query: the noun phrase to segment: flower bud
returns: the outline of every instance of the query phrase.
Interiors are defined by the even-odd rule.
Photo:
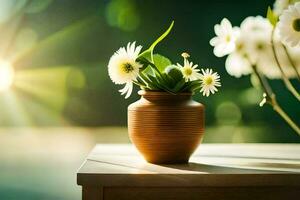
[[[175,65],[170,65],[165,68],[165,73],[170,77],[176,82],[179,82],[183,77],[182,73],[179,67]]]

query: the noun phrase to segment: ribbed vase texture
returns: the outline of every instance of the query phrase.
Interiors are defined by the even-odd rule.
[[[128,106],[128,128],[130,140],[136,147],[148,162],[157,164],[180,163],[187,163],[190,157],[202,140],[204,132],[204,106],[196,101],[192,100],[192,93],[183,93],[175,95],[166,92],[140,91],[141,99],[136,102]]]

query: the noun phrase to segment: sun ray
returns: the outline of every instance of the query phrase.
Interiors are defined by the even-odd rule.
[[[41,102],[46,106],[52,109],[59,111],[63,109],[67,96],[67,92],[66,83],[67,77],[71,70],[71,67],[67,66],[56,66],[58,67],[44,68],[40,68],[20,70],[18,72],[16,75],[14,85],[15,89],[19,90],[26,93]]]
[[[10,63],[4,60],[0,60],[0,92],[1,92],[5,91],[9,89],[13,83],[14,77],[14,70]]]
[[[62,125],[66,124],[70,124],[67,121],[60,112],[58,112],[55,110],[51,109],[42,102],[35,100],[33,100],[31,96],[29,96],[25,93],[19,92],[18,95],[22,100],[22,104],[24,108],[28,114],[32,119],[34,123],[33,126],[35,125],[44,126],[48,126],[60,124]]]
[[[102,26],[94,26],[99,23],[100,16],[96,15],[92,15],[67,26],[44,39],[39,42],[34,41],[32,45],[17,51],[16,46],[17,39],[23,27],[20,22],[21,16],[21,11],[11,19],[10,27],[0,34],[4,34],[2,39],[8,45],[1,45],[3,58],[9,63],[13,71],[13,76],[7,76],[7,73],[1,73],[5,78],[5,94],[1,93],[0,98],[7,111],[4,117],[2,112],[2,117],[7,118],[6,122],[11,123],[24,125],[45,124],[61,124],[68,123],[63,116],[66,102],[68,101],[68,87],[82,89],[85,85],[85,78],[81,67],[86,67],[86,64],[82,64],[81,54],[82,55],[90,62],[98,61],[98,57],[90,51],[88,43],[94,42],[93,37],[101,35],[110,35],[105,33],[105,29],[102,30]],[[91,55],[95,59],[86,58],[87,55]],[[97,48],[105,50],[100,44]],[[14,114],[21,113],[20,116],[14,117]],[[14,103],[19,105],[13,107]],[[12,38],[6,41],[5,38]],[[3,123],[0,116],[0,123]]]
[[[32,120],[25,109],[23,105],[17,97],[17,95],[12,91],[10,90],[5,92],[0,95],[0,100],[1,114],[0,121],[4,122],[4,124],[18,126],[32,125],[33,124]]]
[[[52,66],[63,65],[67,62],[74,64],[80,62],[80,56],[83,52],[84,47],[82,43],[91,38],[92,32],[100,32],[99,27],[92,26],[99,20],[99,17],[93,15],[79,21],[70,25],[55,33],[42,40],[31,47],[20,53],[11,58],[13,65],[17,68],[28,68],[48,66],[48,67]]]

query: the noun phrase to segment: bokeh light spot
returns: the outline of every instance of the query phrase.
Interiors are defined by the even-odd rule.
[[[249,88],[244,91],[242,91],[239,97],[240,101],[246,104],[251,105],[258,105],[262,98],[262,95],[256,90],[258,89],[253,88]]]
[[[121,30],[128,31],[132,31],[138,28],[138,27],[140,23],[140,18],[137,11],[134,0],[113,0],[107,5],[106,10],[106,18],[108,22],[108,24],[114,27],[120,28]]]
[[[16,39],[15,44],[16,51],[19,52],[27,49],[33,46],[33,45],[37,43],[38,37],[37,33],[33,30],[30,28],[23,28],[19,33]]]
[[[237,124],[241,121],[241,111],[239,107],[236,104],[232,102],[223,102],[218,106],[215,114],[217,119],[218,123],[223,124],[228,124],[232,125]]]

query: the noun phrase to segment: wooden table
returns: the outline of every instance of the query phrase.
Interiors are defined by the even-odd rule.
[[[85,200],[132,200],[137,199],[150,200],[175,200],[179,199],[202,200],[214,199],[218,200],[253,199],[257,200],[300,199],[300,144],[202,144],[198,149],[190,160],[190,163],[185,165],[157,165],[146,163],[132,145],[120,145],[98,144],[92,151],[77,173],[77,183],[82,186],[82,198]]]

